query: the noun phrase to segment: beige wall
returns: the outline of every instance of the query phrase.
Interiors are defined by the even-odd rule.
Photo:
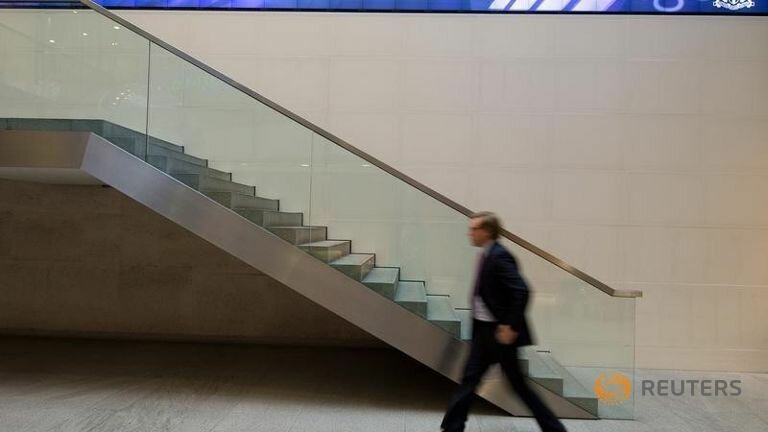
[[[124,11],[123,16],[467,206],[498,210],[514,231],[617,287],[642,288],[646,295],[637,305],[637,366],[644,367],[768,371],[768,213],[768,20],[762,17],[542,16],[524,15],[506,16],[395,14],[212,13]]]
[[[92,186],[66,186],[0,181],[0,332],[16,334],[81,335],[93,337],[132,337],[189,340],[242,341],[276,344],[383,346],[369,335],[289,289],[112,189]]]

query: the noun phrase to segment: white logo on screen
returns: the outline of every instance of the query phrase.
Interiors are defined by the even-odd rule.
[[[713,5],[718,8],[725,8],[731,10],[738,10],[744,8],[750,8],[756,5],[753,0],[714,0]]]

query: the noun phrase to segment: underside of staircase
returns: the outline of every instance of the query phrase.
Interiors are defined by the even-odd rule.
[[[306,226],[302,213],[281,210],[279,200],[259,196],[258,185],[246,185],[233,180],[232,174],[209,167],[206,159],[186,153],[183,147],[110,122],[96,119],[33,119],[9,118],[0,120],[0,177],[16,179],[107,184],[274,278],[378,338],[455,381],[460,378],[463,361],[468,352],[471,318],[468,310],[455,310],[449,296],[429,295],[424,281],[402,280],[399,267],[377,267],[375,251],[355,251],[352,239],[336,239],[328,226]],[[597,399],[542,347],[532,347],[521,352],[521,365],[533,386],[561,418],[599,418]],[[507,387],[497,368],[492,370],[478,394],[513,415],[530,415]]]

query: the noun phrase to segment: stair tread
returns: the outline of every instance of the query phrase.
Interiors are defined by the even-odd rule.
[[[361,265],[374,257],[374,254],[349,254],[345,256],[335,260],[330,263],[332,265]]]
[[[279,200],[261,197],[257,195],[244,194],[236,191],[220,191],[204,190],[206,189],[199,191],[204,194],[228,207],[262,209],[262,210],[279,211]]]
[[[216,182],[225,182],[230,183],[241,186],[246,187],[252,188],[253,186],[240,183],[231,180],[227,180],[219,178],[220,177],[212,176],[207,174],[195,173],[191,173],[171,171],[170,174],[174,176],[198,177],[206,180],[210,180]],[[210,170],[213,168],[204,168]]]
[[[428,320],[433,321],[452,321],[461,322],[455,311],[449,297],[447,296],[438,296],[428,295],[427,300],[428,304],[427,315]]]
[[[471,329],[472,321],[472,311],[468,309],[459,309],[454,310],[461,321],[461,340],[470,340],[471,336],[472,328]]]
[[[236,206],[231,209],[239,214],[255,223],[264,226],[272,226],[272,221],[279,222],[282,227],[287,223],[289,223],[293,226],[302,226],[303,214],[299,213],[281,212],[281,211],[265,209],[253,208]]]
[[[184,147],[164,140],[150,136],[149,145],[151,146],[153,145],[163,147],[167,149],[181,153],[185,153]]]
[[[237,206],[239,207],[233,207],[232,210],[239,211],[257,212],[272,213],[276,213],[290,215],[302,214],[299,212],[288,212],[275,210],[261,209],[246,207],[241,207]],[[256,197],[259,198],[263,199],[267,199],[269,198]]]
[[[417,302],[426,303],[427,299],[425,287],[424,283],[419,281],[400,281],[398,284],[398,289],[395,296],[395,302]]]
[[[544,362],[540,355],[536,350],[536,349],[532,347],[526,350],[522,350],[520,357],[529,360],[529,376],[533,378],[552,379],[562,379],[562,377],[550,368],[548,364]]]
[[[149,145],[149,156],[161,156],[172,157],[176,159],[181,160],[198,165],[204,167],[208,167],[208,163],[207,159],[203,159],[189,154],[173,150],[168,148],[155,145]]]
[[[156,149],[166,150],[167,151],[166,155],[177,158],[187,156],[197,157],[193,155],[186,153],[182,146],[179,146],[171,143],[154,141],[149,143],[149,148]]]
[[[389,268],[375,267],[369,272],[363,280],[364,283],[382,283],[393,284],[397,283],[399,275],[399,268]]]
[[[155,155],[149,155],[148,158],[149,163],[172,175],[183,174],[192,174],[201,172],[205,172],[207,175],[224,180],[231,180],[231,173],[208,167],[204,167],[194,163],[168,155],[167,156]],[[163,168],[159,168],[158,165],[163,165]]]
[[[239,188],[247,188],[255,192],[255,187],[253,186],[240,183],[228,179],[224,179],[214,176],[197,173],[172,172],[168,173],[174,177],[180,179],[196,179],[199,187],[212,190],[217,190],[210,188],[215,188],[231,186],[235,186]],[[228,191],[225,188],[223,191]]]
[[[220,180],[222,180],[217,177],[208,175],[208,174],[195,173],[183,172],[177,172],[171,171],[171,173],[179,175],[182,175],[192,177],[199,177],[207,179]],[[214,168],[205,168],[211,170]],[[228,182],[236,183],[237,182],[231,181]],[[182,161],[182,162],[187,163],[189,162]]]
[[[347,240],[324,240],[308,243],[301,244],[298,246],[302,247],[325,248],[327,248],[342,245],[350,242]]]
[[[549,370],[563,380],[563,392],[565,397],[572,397],[596,399],[595,394],[586,388],[561,365],[556,361],[550,352],[537,352],[536,354],[542,362],[546,365]]]
[[[284,229],[301,230],[301,229],[305,230],[310,229],[314,230],[319,229],[323,229],[327,227],[323,226],[294,226],[278,225],[274,225],[269,227],[269,229]]]
[[[248,198],[255,198],[265,200],[273,201],[277,201],[277,200],[269,198],[265,198],[263,197],[250,195],[235,191],[229,191],[223,190],[225,191],[206,191],[206,193],[219,194],[231,194],[234,196],[240,196]],[[238,206],[238,208],[248,208],[246,207]],[[271,211],[275,211],[277,210],[273,210]]]

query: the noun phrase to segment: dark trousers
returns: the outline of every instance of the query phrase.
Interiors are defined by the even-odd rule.
[[[475,395],[475,391],[481,381],[483,375],[492,364],[499,363],[506,377],[514,390],[520,398],[531,411],[543,432],[565,432],[566,428],[562,424],[529,386],[520,368],[517,353],[517,347],[513,345],[502,345],[495,341],[495,332],[497,323],[474,320],[473,325],[471,350],[460,385],[451,400],[441,425],[442,429],[447,432],[460,432],[464,430],[470,407]]]

